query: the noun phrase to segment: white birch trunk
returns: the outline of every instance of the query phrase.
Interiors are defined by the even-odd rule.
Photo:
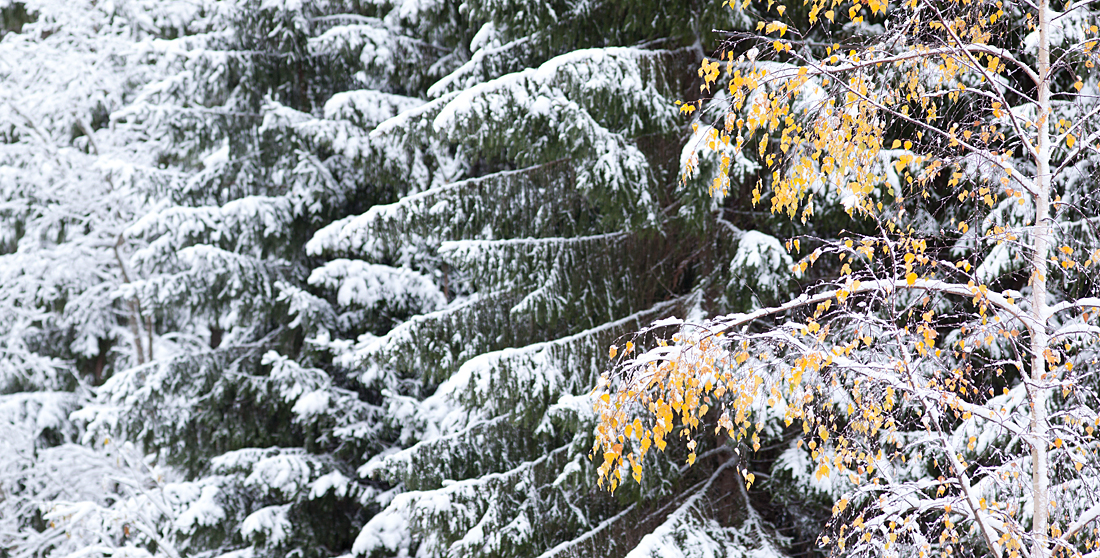
[[[1045,352],[1050,341],[1046,332],[1048,256],[1051,233],[1049,213],[1051,186],[1049,119],[1051,114],[1050,71],[1050,16],[1049,0],[1038,0],[1039,18],[1038,72],[1040,79],[1038,86],[1038,133],[1036,155],[1037,166],[1032,264],[1033,264],[1031,313],[1035,324],[1031,337],[1032,366],[1031,377],[1032,384],[1028,389],[1031,411],[1030,421],[1032,456],[1033,526],[1032,558],[1046,558],[1049,553],[1048,537],[1049,521],[1049,477],[1047,447],[1047,414],[1046,409],[1047,389],[1041,385],[1048,382]]]

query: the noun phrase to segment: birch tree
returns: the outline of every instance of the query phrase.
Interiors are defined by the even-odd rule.
[[[769,424],[802,430],[782,460],[805,463],[814,473],[807,482],[833,497],[833,516],[819,542],[844,555],[1093,556],[1098,551],[1095,520],[1100,517],[1095,432],[1100,423],[1096,373],[1095,266],[1100,259],[1095,231],[1098,132],[1096,7],[1084,2],[1054,7],[1047,0],[1016,2],[914,0],[898,4],[812,0],[804,5],[729,3],[761,20],[751,34],[732,34],[725,49],[698,69],[705,90],[721,90],[710,101],[681,105],[684,112],[698,114],[693,157],[685,158],[684,178],[693,176],[703,156],[719,161],[711,192],[725,193],[733,160],[753,152],[769,170],[753,191],[753,201],[806,224],[821,205],[841,204],[851,217],[850,232],[836,241],[797,235],[786,243],[805,286],[804,294],[772,307],[690,323],[662,322],[610,350],[614,366],[601,380],[596,455],[603,458],[599,479],[614,491],[625,474],[641,480],[647,451],[684,437],[692,463],[699,438],[715,434],[756,450]],[[633,347],[654,335],[659,341],[646,351]],[[746,485],[756,481],[756,472],[741,468]],[[836,29],[856,30],[841,43]]]

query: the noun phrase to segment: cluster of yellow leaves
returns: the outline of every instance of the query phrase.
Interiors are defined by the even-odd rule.
[[[832,97],[811,107],[796,109],[796,101],[806,88],[820,91],[821,81],[811,82],[809,68],[804,66],[796,72],[770,71],[768,66],[735,67],[730,54],[728,86],[732,105],[721,130],[712,129],[713,137],[707,138],[707,148],[717,150],[721,146],[724,158],[718,177],[727,176],[729,163],[725,148],[741,151],[749,141],[753,141],[758,155],[772,171],[772,212],[784,212],[793,218],[801,206],[803,222],[813,213],[812,202],[803,204],[824,178],[827,185],[852,194],[861,201],[855,207],[862,210],[873,209],[866,197],[885,179],[878,155],[882,148],[882,121],[875,103],[871,102],[874,86],[868,75],[860,73],[851,75],[844,85],[846,91],[841,97]],[[698,72],[708,90],[720,77],[718,62],[706,60]],[[785,34],[786,25],[780,22],[762,23],[761,30]],[[812,125],[804,126],[805,115],[795,114],[800,110],[814,110]],[[901,165],[918,164],[923,161],[911,155],[902,155],[906,159]],[[753,193],[754,204],[762,198],[759,186]],[[720,186],[711,191],[723,191]]]
[[[818,23],[820,17],[822,16],[831,22],[835,21],[838,13],[846,13],[849,20],[855,23],[861,23],[864,19],[863,11],[866,6],[873,15],[880,15],[885,13],[889,3],[879,0],[857,0],[851,3],[846,12],[840,6],[845,3],[840,0],[811,0],[807,2],[809,6],[809,20],[811,24]]]
[[[725,194],[730,150],[737,152],[752,145],[770,172],[771,210],[795,217],[800,207],[803,222],[813,214],[812,192],[830,188],[849,200],[848,209],[866,214],[882,209],[882,201],[874,202],[869,197],[888,179],[882,163],[891,158],[894,169],[909,187],[935,179],[943,163],[934,157],[913,153],[914,141],[925,139],[919,125],[914,138],[893,140],[890,153],[883,157],[884,121],[899,118],[936,127],[943,103],[957,103],[968,90],[962,74],[977,75],[982,82],[1009,70],[1004,60],[990,52],[934,49],[916,42],[909,48],[919,56],[899,56],[883,47],[843,52],[840,43],[828,46],[825,60],[801,65],[766,64],[729,53],[725,54],[730,106],[724,125],[707,146],[720,145],[725,160],[710,191]],[[995,23],[1005,15],[1000,1],[973,5],[951,19],[922,21],[916,9],[908,23],[915,35],[921,30],[939,32],[933,46],[989,43]],[[995,141],[1005,142],[1004,130],[996,124],[977,119],[967,124],[957,123],[944,132],[949,146],[964,150],[983,149],[996,158]],[[757,32],[774,38],[773,47],[779,54],[792,49],[784,40],[790,25],[782,20],[759,21]],[[810,23],[822,14],[832,22],[843,3],[839,0],[809,0]],[[886,14],[887,3],[876,0],[856,0],[847,8],[849,18],[859,23],[865,6],[874,15]],[[721,61],[706,59],[697,72],[704,80],[701,88],[709,91],[723,76]],[[896,84],[877,79],[875,69],[885,64],[895,65],[903,77]],[[975,101],[989,104],[995,118],[1005,117],[1000,102],[978,96]],[[990,187],[976,197],[991,207],[997,196]],[[763,199],[762,183],[753,192],[754,204]],[[1069,132],[1064,139],[1069,147],[1077,141]],[[694,112],[695,106],[684,104],[680,110]],[[939,83],[929,84],[929,69]],[[888,189],[897,198],[904,193],[895,189]],[[730,7],[739,8],[738,0],[729,0]],[[786,8],[778,4],[777,11],[781,17]],[[952,177],[952,185],[958,185],[958,177]]]
[[[601,395],[597,403],[600,414],[597,443],[592,451],[602,453],[604,460],[599,469],[601,486],[606,480],[613,491],[621,481],[620,464],[628,462],[637,481],[641,480],[643,458],[653,445],[663,451],[677,421],[689,428],[681,430],[680,436],[690,438],[691,430],[698,427],[701,417],[707,414],[712,398],[732,393],[742,396],[735,405],[738,424],[746,422],[751,402],[750,394],[757,386],[744,386],[734,382],[727,383],[717,371],[730,368],[730,358],[724,354],[716,360],[712,354],[720,353],[717,338],[706,338],[693,343],[700,351],[699,360],[688,359],[650,363],[628,389],[616,391],[614,400],[607,391]],[[641,403],[655,419],[644,425],[640,418],[628,419],[628,404]],[[689,439],[689,463],[694,463],[696,442]],[[607,377],[600,385],[607,387]]]
[[[811,455],[818,465],[814,474],[819,478],[841,473],[853,482],[874,474],[876,462],[884,458],[882,452],[863,452],[845,436],[831,436],[839,419],[830,411],[820,411],[814,401],[822,397],[826,386],[813,382],[805,384],[807,373],[817,378],[836,356],[850,354],[854,345],[836,346],[828,345],[829,329],[815,320],[832,305],[824,302],[798,333],[818,348],[783,359],[776,357],[767,349],[752,355],[748,342],[741,342],[736,349],[730,349],[724,334],[678,335],[672,339],[679,350],[675,358],[650,362],[636,372],[628,384],[612,389],[610,375],[601,379],[596,407],[600,419],[593,454],[604,457],[599,469],[600,481],[613,491],[622,481],[623,464],[629,465],[633,478],[641,482],[643,460],[653,446],[663,451],[671,437],[686,438],[687,464],[693,464],[697,456],[695,434],[707,414],[715,410],[713,435],[744,441],[757,451],[760,447],[761,417],[770,409],[781,413],[787,425],[800,420],[805,433],[817,435],[807,443]],[[848,395],[852,401],[843,420],[858,436],[877,437],[882,429],[896,429],[891,413],[896,403],[897,394],[894,389],[876,390],[857,382]],[[872,336],[857,335],[855,343],[873,344]],[[754,478],[744,470],[745,480],[750,486]],[[650,420],[636,415],[643,408]],[[613,346],[610,357],[618,355]]]

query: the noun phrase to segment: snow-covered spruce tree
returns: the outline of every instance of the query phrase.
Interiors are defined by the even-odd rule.
[[[556,5],[509,6],[472,14],[490,18],[471,41],[472,59],[428,90],[429,101],[382,124],[367,137],[333,147],[375,156],[403,186],[400,199],[337,222],[317,232],[307,249],[332,259],[310,277],[345,301],[376,301],[378,264],[406,265],[433,279],[448,301],[436,311],[414,316],[381,335],[320,339],[368,391],[380,394],[394,435],[392,446],[368,460],[358,474],[394,486],[385,509],[366,524],[353,549],[357,555],[512,556],[612,554],[774,549],[774,536],[740,493],[728,493],[736,473],[726,465],[733,450],[721,447],[685,477],[676,463],[665,463],[662,475],[624,501],[598,497],[584,453],[592,441],[591,389],[606,360],[606,346],[641,325],[674,313],[719,311],[753,304],[730,299],[730,294],[786,292],[790,261],[780,242],[762,233],[745,233],[723,219],[702,188],[677,189],[676,170],[685,127],[674,101],[692,93],[682,68],[702,56],[690,20],[674,15],[700,7],[631,5],[625,24],[614,6],[590,7],[591,14]],[[551,35],[585,29],[595,21],[599,28],[568,46],[533,55],[527,45],[562,40]],[[757,282],[739,283],[727,272],[731,260],[755,267]],[[636,25],[648,21],[666,22],[667,30]],[[665,9],[673,18],[653,17]]]
[[[713,109],[718,118],[709,151],[757,151],[775,171],[753,194],[779,214],[798,216],[813,197],[834,194],[851,211],[853,232],[836,241],[799,239],[813,251],[798,265],[805,272],[833,260],[807,294],[768,308],[683,325],[669,344],[623,359],[621,372],[609,375],[600,428],[601,475],[613,483],[632,471],[637,477],[650,446],[664,448],[670,433],[694,430],[709,413],[719,415],[721,436],[755,442],[756,433],[775,423],[797,426],[804,434],[777,461],[806,486],[833,498],[832,520],[819,542],[842,555],[1094,556],[1097,546],[1095,522],[1100,518],[1095,467],[1100,409],[1096,397],[1096,236],[1097,124],[1097,13],[1090,4],[918,1],[894,5],[809,2],[804,13],[778,3],[754,34],[737,37],[755,48],[718,66],[703,65],[709,80],[728,85],[731,95]],[[849,42],[804,40],[837,19],[870,33]],[[758,473],[745,466],[743,478],[752,485]]]
[[[156,543],[164,514],[151,503],[147,489],[162,472],[148,466],[133,448],[82,436],[83,420],[70,414],[89,400],[89,388],[101,383],[114,370],[145,362],[152,350],[151,315],[121,290],[132,277],[125,261],[132,249],[120,235],[128,222],[144,209],[149,192],[167,179],[140,148],[141,132],[110,120],[110,114],[128,104],[138,86],[154,74],[137,45],[152,33],[166,31],[172,23],[154,22],[161,7],[137,3],[115,4],[48,2],[0,2],[0,297],[0,549],[4,556],[58,556],[91,549],[136,549],[135,544]]]
[[[380,450],[379,432],[385,427],[378,403],[356,393],[343,370],[330,368],[330,358],[305,339],[378,330],[396,319],[442,303],[438,289],[411,270],[391,268],[381,273],[383,284],[410,296],[374,293],[377,307],[367,304],[351,315],[338,315],[330,301],[309,294],[310,263],[303,247],[311,232],[336,217],[393,198],[392,192],[368,182],[362,165],[314,141],[318,127],[344,126],[354,135],[420,101],[392,93],[416,83],[396,79],[404,70],[428,71],[444,48],[424,39],[430,30],[450,36],[424,16],[421,26],[381,13],[346,13],[340,4],[280,5],[264,2],[194,4],[177,33],[146,44],[163,77],[145,86],[136,100],[112,118],[146,132],[144,145],[176,179],[158,191],[156,207],[126,228],[122,237],[136,248],[128,263],[135,272],[122,291],[150,310],[162,341],[152,363],[117,373],[100,389],[101,404],[86,411],[90,431],[102,437],[112,433],[140,443],[159,463],[178,468],[189,480],[171,487],[173,499],[165,530],[180,553],[328,556],[349,549],[372,504],[371,487],[352,481],[357,460]],[[356,87],[376,87],[359,95],[341,92]]]

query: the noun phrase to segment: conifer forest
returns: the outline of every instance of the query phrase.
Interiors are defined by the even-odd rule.
[[[764,558],[769,557],[1100,558],[1100,1],[1070,0],[0,0],[0,558]]]

